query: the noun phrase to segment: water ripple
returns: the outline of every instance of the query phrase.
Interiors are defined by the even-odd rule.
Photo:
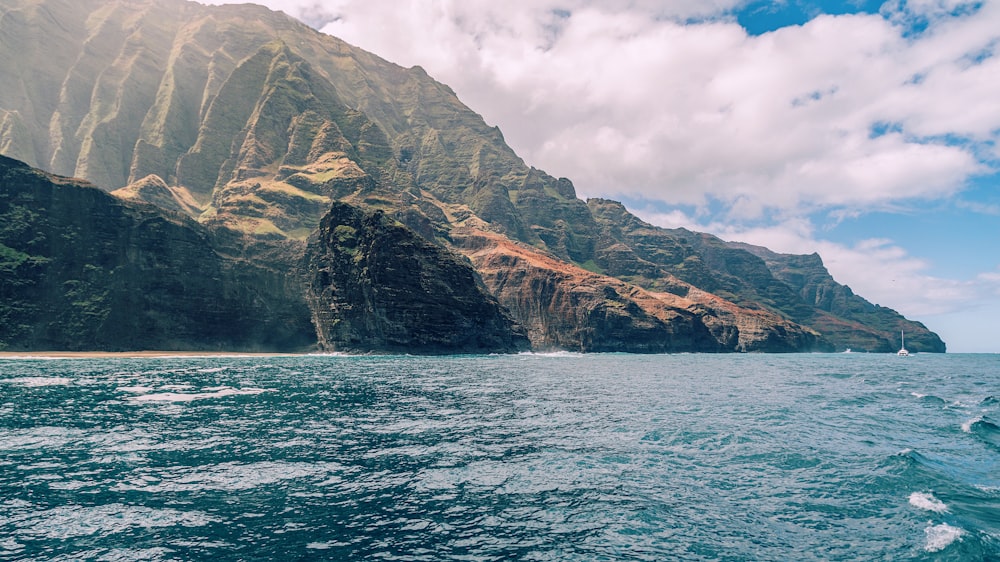
[[[889,356],[648,356],[540,354],[532,355],[446,358],[317,356],[274,358],[202,358],[0,361],[0,558],[18,560],[508,560],[722,560],[988,559],[1000,557],[1000,481],[996,423],[1000,367],[992,357],[925,355],[904,364]]]

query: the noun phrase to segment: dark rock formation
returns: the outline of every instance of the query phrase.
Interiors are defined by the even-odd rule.
[[[0,350],[189,350],[300,351],[315,349],[318,333],[320,349],[348,351],[384,351],[429,353],[512,352],[529,347],[521,330],[482,286],[469,264],[378,212],[367,213],[337,202],[325,217],[306,254],[304,242],[255,238],[227,228],[207,228],[182,215],[146,204],[125,202],[79,180],[49,175],[5,157],[0,157]]]
[[[341,203],[335,203],[321,222],[318,232],[311,238],[307,255],[308,297],[313,313],[321,348],[336,351],[382,351],[415,353],[510,352],[527,349],[528,343],[519,326],[480,285],[470,265],[451,253],[430,243],[379,211],[365,212]]]
[[[129,204],[81,181],[47,175],[11,159],[0,157],[0,348],[11,350],[224,350],[257,351],[299,350],[312,346],[315,336],[297,279],[287,276],[287,268],[258,259],[252,263],[218,254],[208,231],[181,214],[172,214],[146,204]]]

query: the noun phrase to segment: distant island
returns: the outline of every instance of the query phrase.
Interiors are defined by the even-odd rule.
[[[945,343],[925,326],[863,299],[833,279],[818,255],[788,255],[683,229],[664,229],[645,223],[616,201],[577,198],[572,182],[527,166],[506,144],[501,133],[418,67],[402,68],[264,7],[249,5],[206,6],[181,0],[119,2],[42,0],[9,9],[0,28],[21,40],[1,43],[4,81],[0,82],[0,234],[0,351],[182,351],[273,352],[329,351],[440,354],[562,349],[585,352],[759,352],[852,351],[895,352],[901,330],[911,352],[945,352]]]

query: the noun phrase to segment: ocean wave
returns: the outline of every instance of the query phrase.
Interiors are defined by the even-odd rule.
[[[85,436],[85,431],[80,429],[54,426],[38,426],[40,427],[9,429],[0,429],[0,451],[15,450],[48,449],[59,449],[79,440]]]
[[[175,551],[165,547],[154,547],[145,549],[133,548],[95,549],[87,551],[80,551],[50,559],[50,562],[77,562],[81,560],[96,560],[100,562],[150,562],[162,560],[176,560],[169,555]]]
[[[193,389],[195,385],[183,383],[185,384],[167,384],[160,387],[163,390],[167,390],[174,391],[176,390],[181,391]]]
[[[128,398],[128,400],[138,402],[185,402],[239,395],[257,395],[270,392],[277,392],[277,389],[255,388],[246,388],[238,389],[226,386],[221,387],[213,387],[205,388],[203,392],[186,393],[182,392],[163,392],[148,394],[142,394],[134,396]]]
[[[138,385],[134,386],[128,386],[118,387],[116,390],[120,392],[128,392],[140,394],[143,393],[147,393],[155,389],[154,387],[150,387]]]
[[[979,415],[963,423],[961,426],[962,431],[966,433],[971,434],[988,445],[992,447],[1000,449],[1000,427],[990,419],[983,415]]]
[[[1000,435],[1000,427],[990,419],[983,415],[979,415],[963,423],[961,426],[962,431],[966,433],[975,433],[979,432],[991,435]]]
[[[918,492],[913,492],[909,497],[909,504],[917,508],[938,513],[943,513],[949,510],[945,504],[930,493]]]
[[[945,400],[937,396],[933,395],[925,394],[913,391],[910,394],[922,402],[926,402],[934,404],[939,404],[943,405],[947,403]]]
[[[915,450],[907,448],[889,456],[883,462],[890,473],[906,482],[911,491],[914,488],[928,490],[948,490],[953,484],[953,467],[945,460],[935,456],[927,456]]]
[[[979,423],[984,420],[982,416],[977,416],[970,419],[961,424],[961,430],[966,433],[972,433],[972,429],[974,425]]]
[[[928,552],[937,552],[946,548],[957,540],[961,540],[965,532],[960,528],[944,523],[937,525],[929,525],[925,530],[926,541],[924,549]]]
[[[13,557],[25,549],[25,545],[18,542],[11,538],[0,539],[0,557],[4,557],[4,559],[14,559]]]
[[[900,465],[908,467],[926,465],[929,461],[924,455],[911,448],[905,448],[889,456],[886,460],[890,465]]]

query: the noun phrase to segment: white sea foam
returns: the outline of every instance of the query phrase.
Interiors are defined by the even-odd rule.
[[[911,392],[910,394],[918,399],[926,397],[928,395],[920,393],[916,392]]]
[[[18,378],[0,379],[0,383],[15,384],[27,387],[64,386],[72,384],[72,379],[64,377],[16,377]]]
[[[974,424],[983,420],[983,416],[979,415],[963,423],[961,426],[962,431],[966,433],[972,433],[972,427]]]
[[[918,492],[913,492],[909,497],[909,504],[919,509],[941,513],[948,511],[946,504],[945,504],[930,493]]]
[[[277,392],[277,389],[249,388],[237,389],[229,387],[212,387],[203,390],[210,390],[207,392],[183,393],[177,392],[165,392],[139,395],[128,398],[130,400],[140,402],[184,402],[238,395],[257,395],[269,392]]]
[[[579,357],[583,357],[583,354],[578,352],[565,351],[559,350],[561,351],[541,352],[521,352],[517,355],[526,356],[545,357],[556,358]]]
[[[946,523],[936,525],[929,525],[925,530],[926,539],[925,550],[929,552],[937,552],[944,549],[957,540],[960,540],[964,532],[961,528],[951,526]]]

